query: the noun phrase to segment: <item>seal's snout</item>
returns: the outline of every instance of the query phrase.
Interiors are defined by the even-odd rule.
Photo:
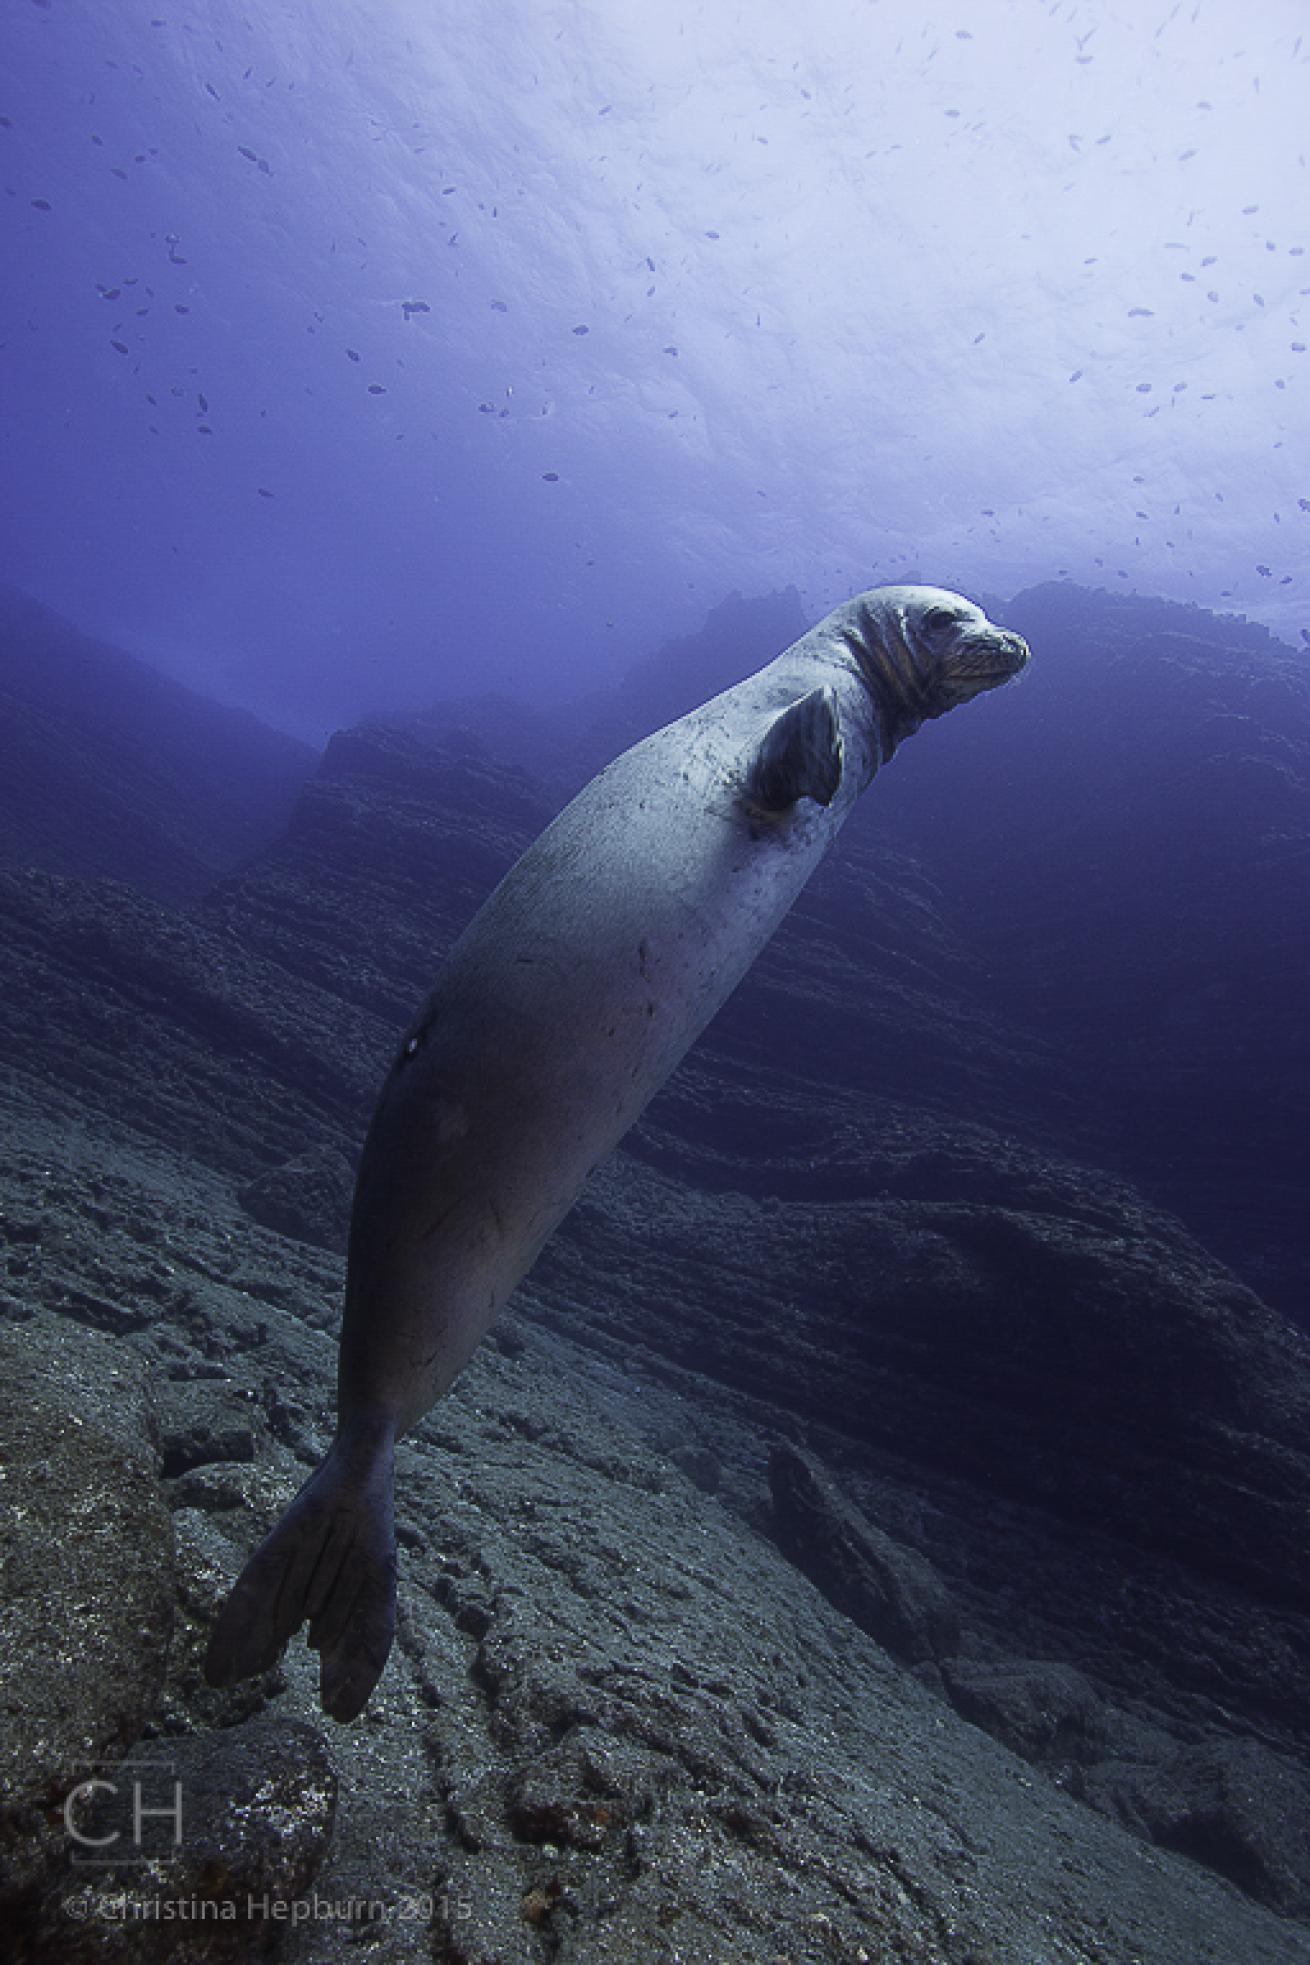
[[[983,619],[966,630],[941,660],[939,683],[943,709],[950,708],[1010,682],[1024,670],[1031,656],[1026,641],[1015,632],[1000,628]]]
[[[998,683],[1011,679],[1022,671],[1030,659],[1030,651],[1025,640],[1013,631],[1003,629],[988,623],[981,634],[969,640],[964,651],[963,666]]]
[[[1009,673],[1012,678],[1025,669],[1031,658],[1031,652],[1025,640],[1015,632],[1002,630],[997,633],[1003,655],[1008,659],[1011,665]]]

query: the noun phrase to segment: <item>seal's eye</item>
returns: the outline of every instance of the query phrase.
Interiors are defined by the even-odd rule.
[[[931,631],[940,631],[954,624],[957,617],[953,611],[944,607],[933,607],[928,610],[924,617],[924,626]]]

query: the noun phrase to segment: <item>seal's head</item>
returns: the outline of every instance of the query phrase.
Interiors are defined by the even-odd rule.
[[[950,591],[926,586],[898,585],[876,588],[858,596],[838,611],[841,637],[856,660],[878,711],[883,763],[903,739],[931,719],[1013,678],[1029,661],[1029,650],[1021,636],[993,625],[979,606]]]

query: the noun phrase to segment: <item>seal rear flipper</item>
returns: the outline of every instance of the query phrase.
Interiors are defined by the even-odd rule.
[[[842,780],[842,746],[835,698],[830,688],[822,685],[789,706],[770,725],[747,771],[743,792],[747,803],[764,812],[780,813],[794,805],[801,797],[809,797],[825,807],[830,804]]]
[[[382,1673],[394,1637],[396,1568],[392,1498],[393,1435],[390,1428],[347,1424],[325,1458],[244,1568],[215,1624],[205,1660],[205,1677],[212,1686],[225,1686],[268,1670],[279,1658],[290,1636],[308,1619],[310,1644],[321,1652],[321,1703],[329,1716],[345,1722],[358,1716]]]

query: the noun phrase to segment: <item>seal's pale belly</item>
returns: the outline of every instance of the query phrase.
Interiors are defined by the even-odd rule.
[[[752,751],[723,733],[725,708],[738,727],[748,705],[736,692],[648,739],[589,784],[511,871],[452,950],[443,974],[410,1033],[419,1048],[395,1064],[364,1151],[352,1235],[351,1268],[385,1293],[385,1304],[347,1298],[342,1385],[400,1407],[407,1426],[449,1385],[594,1168],[616,1145],[759,954],[836,834],[855,793],[824,808],[806,800],[779,820],[753,816],[740,797],[740,774]],[[389,1252],[382,1246],[387,1224],[423,1223],[419,1241]],[[424,1192],[398,1195],[396,1137],[413,1140],[403,1157]],[[763,719],[775,694],[757,676],[741,690],[759,696]]]

